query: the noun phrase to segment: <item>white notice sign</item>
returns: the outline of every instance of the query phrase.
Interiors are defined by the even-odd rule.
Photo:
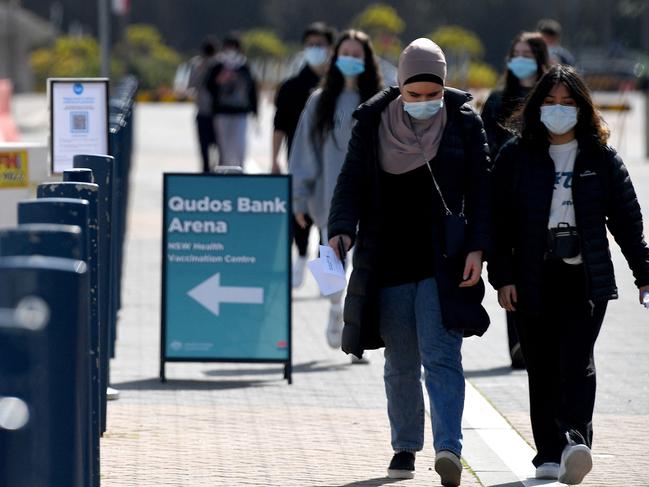
[[[62,173],[65,169],[73,168],[73,156],[79,154],[108,154],[108,80],[104,78],[74,79],[48,79],[48,92],[50,103],[50,153],[52,173]]]

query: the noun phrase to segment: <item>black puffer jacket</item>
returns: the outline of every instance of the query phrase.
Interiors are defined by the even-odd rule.
[[[361,357],[364,350],[380,348],[383,344],[379,333],[377,267],[378,261],[381,198],[379,181],[380,171],[378,156],[378,129],[382,112],[400,93],[394,86],[379,93],[356,110],[353,116],[357,119],[348,148],[348,152],[334,192],[329,218],[328,233],[330,237],[342,234],[349,235],[355,242],[353,270],[347,290],[344,312],[343,351]],[[468,104],[472,95],[448,87],[443,94],[447,111],[447,123],[433,168],[451,211],[460,212],[462,196],[466,195],[465,211],[468,221],[467,251],[480,250],[487,251],[490,246],[490,187],[489,174],[491,167],[487,142],[480,118]],[[407,240],[403,251],[407,251]]]
[[[524,101],[530,90],[526,88],[519,87],[510,98],[504,98],[504,90],[496,90],[491,93],[484,104],[481,115],[491,152],[492,158],[495,158],[502,146],[515,135],[505,127],[508,122],[508,118]]]
[[[555,177],[554,164],[546,147],[533,147],[517,138],[503,147],[496,161],[494,175],[494,250],[489,262],[489,280],[496,289],[512,284],[517,285],[518,301],[517,309],[529,312],[538,312],[542,305],[539,289],[546,244],[547,231]],[[607,234],[607,226],[622,250],[634,274],[637,286],[649,285],[649,250],[644,240],[642,218],[637,198],[626,168],[614,149],[592,140],[579,140],[579,154],[575,162],[572,190],[577,228],[580,236],[582,257],[587,277],[589,299],[593,302],[618,298]]]

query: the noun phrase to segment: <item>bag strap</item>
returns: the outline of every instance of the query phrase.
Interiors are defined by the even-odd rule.
[[[426,165],[428,169],[432,179],[434,185],[437,192],[439,196],[445,211],[446,216],[451,216],[452,214],[444,198],[438,183],[437,182],[433,172],[430,164],[429,161],[426,161]]]
[[[429,161],[425,158],[424,153],[423,147],[419,135],[413,130],[413,132],[416,138],[421,151],[422,158],[424,161],[428,169],[432,179],[435,188],[439,196],[445,211],[445,216],[453,216],[453,212],[449,208],[444,197],[440,187],[435,177],[431,166]],[[457,215],[464,218],[465,200],[464,194],[462,200],[462,207],[460,213]]]

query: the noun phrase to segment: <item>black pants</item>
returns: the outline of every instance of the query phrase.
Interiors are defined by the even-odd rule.
[[[197,129],[201,154],[203,166],[203,172],[206,173],[210,172],[209,161],[209,146],[216,144],[216,139],[215,128],[212,115],[197,115],[196,118]]]
[[[542,308],[540,314],[516,313],[516,324],[527,367],[530,393],[530,415],[534,438],[538,453],[533,461],[535,466],[548,462],[559,463],[562,451],[567,443],[565,432],[572,430],[579,432],[590,448],[592,441],[592,420],[596,389],[595,367],[593,353],[594,345],[602,324],[607,306],[607,302],[598,302],[593,306],[588,302],[584,269],[583,265],[569,265],[559,261],[547,261],[544,266],[541,288]]]
[[[305,219],[307,223],[306,227],[302,229],[293,216],[293,226],[294,240],[299,252],[299,256],[305,257],[307,253],[308,243],[308,239],[313,222],[311,218],[308,214],[305,214]]]
[[[515,312],[506,312],[506,319],[507,327],[508,341],[510,356],[512,351],[519,342],[518,336],[516,331],[515,318]]]

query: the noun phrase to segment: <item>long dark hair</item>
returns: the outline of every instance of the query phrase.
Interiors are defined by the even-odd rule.
[[[363,46],[365,69],[358,77],[357,81],[360,98],[360,102],[363,103],[377,93],[382,87],[381,75],[370,39],[364,32],[357,30],[347,30],[341,34],[336,43],[328,69],[322,82],[322,91],[315,112],[315,121],[311,136],[314,142],[321,145],[326,137],[332,130],[334,126],[334,117],[337,99],[344,87],[344,77],[336,65],[339,48],[344,41],[350,39],[356,40]]]
[[[520,42],[526,42],[530,47],[537,65],[536,79],[540,79],[550,66],[547,46],[540,33],[536,32],[521,32],[514,37],[511,44],[505,60],[504,82],[502,112],[501,114],[502,120],[506,120],[518,109],[522,103],[520,99],[520,81],[506,66],[513,56],[516,45]]]
[[[558,84],[564,84],[576,104],[578,111],[578,117],[575,129],[575,136],[579,141],[595,142],[604,146],[607,142],[610,132],[600,115],[595,108],[590,91],[575,69],[567,65],[553,65],[542,77],[529,95],[522,112],[521,129],[521,136],[523,140],[532,144],[546,146],[549,142],[549,134],[545,126],[540,119],[540,109],[548,93]]]

